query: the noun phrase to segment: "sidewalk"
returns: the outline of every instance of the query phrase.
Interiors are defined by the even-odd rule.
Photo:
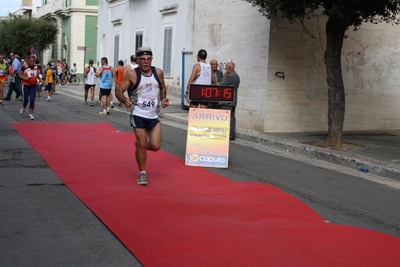
[[[327,138],[326,133],[311,133],[307,132],[293,133],[262,133],[244,129],[236,128],[236,135],[237,138],[254,142],[256,147],[257,143],[284,150],[309,156],[321,160],[356,169],[362,166],[366,167],[370,173],[395,179],[400,181],[400,130],[390,131],[382,131],[354,132],[344,133],[343,142],[343,147],[339,149],[327,148],[322,145]],[[181,109],[181,102],[179,98],[169,96],[171,107],[164,110],[163,118],[187,124],[187,111]],[[83,99],[84,90],[82,84],[78,85],[67,85],[55,90],[57,92]],[[96,100],[98,95],[98,89],[96,89]],[[127,110],[121,107],[122,112]],[[113,99],[117,102],[116,98]]]

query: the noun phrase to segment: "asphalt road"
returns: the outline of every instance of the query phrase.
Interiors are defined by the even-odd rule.
[[[141,266],[137,260],[79,199],[72,193],[46,164],[43,160],[13,129],[9,122],[28,121],[28,116],[19,114],[20,102],[10,101],[0,108],[0,215],[0,266]],[[398,207],[400,200],[400,182],[368,174],[361,173],[347,168],[270,148],[246,141],[238,139],[230,144],[229,169],[210,169],[234,181],[255,181],[274,185],[304,201],[328,221],[368,228],[400,237],[400,211]],[[37,101],[35,115],[36,121],[49,122],[92,122],[109,121],[118,131],[131,131],[127,114],[112,111],[108,117],[99,116],[100,106],[89,107],[76,98],[55,94],[53,102]],[[163,144],[162,149],[183,159],[186,145],[186,125],[163,119]],[[166,108],[165,112],[183,112],[178,105]],[[90,165],[86,171],[90,175]],[[45,135],[42,142],[46,142]]]

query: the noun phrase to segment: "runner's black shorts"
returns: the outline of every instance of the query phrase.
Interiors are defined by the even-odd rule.
[[[54,83],[48,83],[45,87],[45,89],[43,90],[48,91],[52,91],[52,84]]]
[[[84,88],[85,90],[89,90],[90,88],[91,87],[95,87],[95,84],[91,85],[89,84],[85,84]]]
[[[130,122],[131,126],[135,128],[146,129],[150,130],[160,122],[159,118],[154,119],[144,118],[139,116],[133,115],[131,115],[131,119]]]
[[[100,94],[103,96],[110,96],[111,92],[111,89],[101,89],[100,87]]]

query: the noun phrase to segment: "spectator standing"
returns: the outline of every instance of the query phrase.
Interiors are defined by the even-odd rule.
[[[186,97],[188,97],[191,83],[192,84],[193,84],[211,85],[214,80],[212,73],[213,73],[210,64],[206,62],[207,54],[206,50],[202,49],[201,48],[198,52],[197,57],[197,62],[199,63],[194,64],[190,78],[189,78],[187,90],[185,94]],[[193,108],[208,108],[209,103],[204,101],[194,101],[190,100],[190,107]]]
[[[72,79],[73,80],[75,84],[76,80],[76,76],[77,70],[76,63],[73,63],[73,67],[72,65],[69,71],[70,71],[70,76],[69,83],[72,83]]]
[[[45,90],[47,97],[46,101],[48,102],[53,100],[52,97],[53,86],[54,80],[53,70],[52,70],[50,62],[49,64],[48,62],[47,67],[45,73]]]
[[[213,72],[214,78],[215,79],[213,83],[213,84],[217,84],[221,81],[223,77],[223,73],[222,71],[218,69],[218,61],[216,59],[212,59],[210,62],[211,67]]]
[[[15,91],[16,93],[16,100],[20,100],[22,99],[21,94],[21,81],[19,75],[22,66],[20,61],[18,57],[13,53],[10,53],[11,65],[9,69],[10,80],[9,89],[7,95],[3,100],[10,101],[12,96],[12,92]]]
[[[0,106],[3,106],[3,102],[2,101],[3,97],[4,85],[7,79],[7,65],[5,61],[4,60],[4,55],[0,54]]]
[[[57,69],[58,85],[59,89],[61,88],[61,84],[63,77],[63,68],[62,64],[60,60],[57,60]]]
[[[232,103],[227,103],[221,106],[221,109],[231,110],[230,129],[230,140],[235,140],[236,136],[236,122],[235,111],[237,104],[238,93],[238,89],[240,84],[240,80],[239,76],[236,72],[235,70],[235,66],[234,62],[228,62],[226,65],[226,69],[223,76],[224,76],[221,81],[220,85],[234,86],[234,99]]]

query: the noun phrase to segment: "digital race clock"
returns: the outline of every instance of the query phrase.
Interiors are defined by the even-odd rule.
[[[209,85],[191,84],[190,87],[189,95],[189,99],[193,101],[212,101],[216,102],[220,101],[233,102],[234,96],[234,86]]]

